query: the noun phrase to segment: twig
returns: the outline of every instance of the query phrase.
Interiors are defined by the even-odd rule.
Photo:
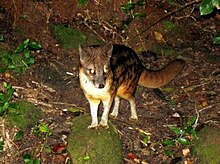
[[[177,9],[176,9],[173,11],[164,15],[164,16],[160,18],[156,21],[150,25],[145,29],[137,35],[133,37],[135,38],[140,35],[147,31],[148,30],[152,27],[156,25],[156,24],[160,22],[167,17],[169,17],[171,15],[176,14],[176,13],[181,11],[186,8],[194,4],[201,2],[201,0],[194,0],[194,1],[187,3],[183,6]]]

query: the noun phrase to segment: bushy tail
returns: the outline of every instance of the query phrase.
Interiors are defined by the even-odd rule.
[[[171,80],[175,78],[175,77],[183,68],[185,64],[185,62],[184,61],[180,59],[176,59],[167,65],[163,68],[159,70],[155,71],[144,69],[141,74],[138,84],[145,87],[153,88],[157,88],[165,85],[171,81]]]

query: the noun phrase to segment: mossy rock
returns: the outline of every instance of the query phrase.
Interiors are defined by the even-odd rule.
[[[32,127],[37,123],[42,116],[41,110],[36,107],[36,106],[29,102],[25,101],[21,101],[14,104],[19,107],[16,109],[9,109],[9,110],[6,116],[6,121],[9,125],[19,127],[17,128],[23,129],[27,128]]]
[[[194,144],[194,152],[195,156],[199,159],[199,163],[206,164],[219,164],[220,162],[220,136],[220,130],[216,128],[209,126],[208,126],[204,128],[198,133],[198,139]]]
[[[74,164],[84,164],[82,163],[91,164],[102,164],[106,163],[111,164],[120,164],[122,161],[121,146],[119,137],[115,128],[110,122],[109,124],[110,128],[108,129],[87,129],[88,125],[90,125],[91,121],[91,120],[90,116],[89,116],[83,115],[85,116],[79,116],[72,121],[73,124],[71,133],[68,137],[68,146],[67,148],[70,155]]]
[[[95,34],[86,34],[76,29],[71,27],[66,27],[65,25],[61,25],[60,24],[56,25],[52,25],[52,30],[53,34],[55,37],[60,43],[62,47],[63,48],[67,50],[76,49],[78,49],[79,45],[93,45],[100,44],[101,42],[98,38],[93,35]]]

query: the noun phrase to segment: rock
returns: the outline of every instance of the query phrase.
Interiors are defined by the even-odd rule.
[[[100,128],[96,130],[94,129],[89,129],[87,128],[90,123],[91,123],[91,119],[90,116],[83,115],[77,117],[73,119],[72,131],[70,135],[68,137],[68,144],[67,149],[74,164],[90,163],[97,164],[101,164],[105,163],[112,164],[120,164],[122,161],[121,146],[119,137],[117,132],[115,126],[110,123],[109,124],[110,128],[106,129]]]
[[[199,131],[198,134],[198,139],[194,144],[194,151],[200,163],[204,163],[215,164],[220,163],[220,155],[219,157],[220,151],[220,133],[219,129],[209,126],[208,126]]]

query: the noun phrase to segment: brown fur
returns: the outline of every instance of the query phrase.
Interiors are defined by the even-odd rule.
[[[93,128],[98,126],[97,114],[98,106],[102,100],[104,107],[104,111],[101,120],[100,125],[107,127],[108,115],[114,98],[115,100],[115,105],[111,114],[113,117],[117,117],[120,100],[122,98],[128,100],[131,106],[131,119],[137,119],[135,100],[134,96],[138,84],[145,87],[156,88],[165,85],[173,79],[179,72],[183,67],[185,62],[179,59],[172,62],[162,69],[157,71],[148,70],[144,68],[136,53],[130,48],[122,45],[105,45],[101,46],[91,46],[84,49],[79,48],[80,56],[80,64],[79,75],[81,88],[83,89],[84,93],[90,104],[90,108],[92,117],[92,123],[88,128]]]

